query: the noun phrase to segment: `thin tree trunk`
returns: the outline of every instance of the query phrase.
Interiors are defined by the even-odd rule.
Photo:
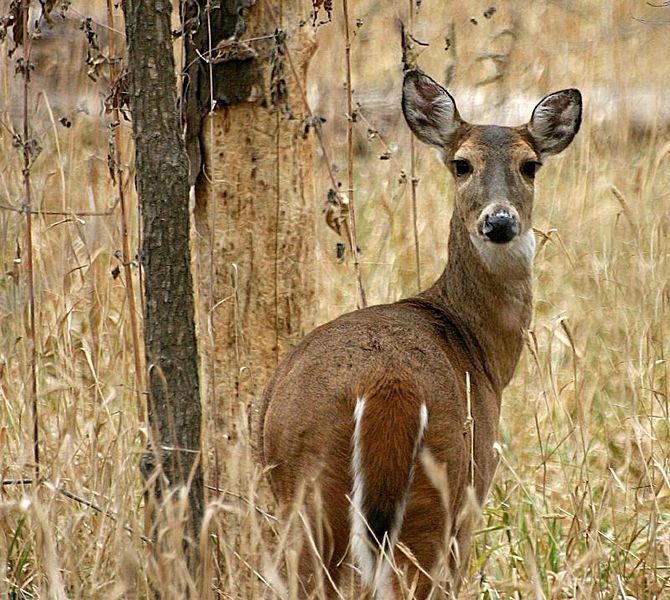
[[[315,301],[315,218],[320,206],[313,194],[313,137],[304,98],[307,65],[315,49],[310,2],[259,0],[252,2],[225,0],[209,13],[203,0],[197,12],[193,1],[185,22],[199,15],[199,28],[187,38],[186,53],[187,140],[196,192],[195,224],[203,382],[205,392],[208,481],[219,484],[226,469],[226,442],[238,440],[240,417],[249,419],[244,428],[254,429],[259,396],[278,360],[312,327]]]
[[[149,375],[149,420],[154,438],[155,466],[160,465],[155,490],[160,500],[168,489],[189,485],[190,518],[186,536],[195,545],[203,511],[203,486],[200,456],[201,406],[199,392],[198,361],[194,321],[194,306],[190,254],[190,241],[188,163],[177,110],[176,82],[170,23],[171,0],[123,0],[128,50],[128,73],[136,157],[136,181],[143,217],[142,263],[145,273],[146,312],[144,325],[145,345]]]

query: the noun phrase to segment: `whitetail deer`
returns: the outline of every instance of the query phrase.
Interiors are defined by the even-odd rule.
[[[420,70],[410,70],[404,77],[402,107],[407,123],[418,139],[439,149],[444,162],[455,179],[456,198],[450,228],[447,268],[435,284],[415,297],[346,314],[314,330],[282,361],[265,390],[261,415],[261,453],[274,494],[284,507],[293,503],[303,483],[319,487],[326,533],[322,557],[333,585],[339,585],[344,557],[350,556],[358,568],[364,590],[378,598],[398,598],[399,582],[381,555],[391,555],[416,584],[416,598],[428,597],[434,584],[428,576],[442,560],[451,569],[450,593],[456,595],[470,555],[470,522],[458,518],[472,493],[480,505],[484,502],[498,462],[494,448],[497,438],[501,396],[517,365],[532,311],[532,266],[535,244],[531,223],[535,175],[544,160],[568,147],[581,125],[581,94],[574,88],[548,95],[536,106],[527,125],[512,127],[471,125],[461,119],[451,94]],[[429,451],[448,485],[448,506],[419,455]],[[308,586],[310,563],[306,561],[301,577]],[[445,554],[445,531],[451,532],[452,544]],[[407,547],[416,561],[408,560],[398,543]]]

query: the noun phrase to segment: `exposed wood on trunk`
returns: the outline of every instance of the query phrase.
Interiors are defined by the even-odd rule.
[[[315,293],[315,203],[312,185],[312,135],[306,133],[307,115],[301,96],[308,64],[315,48],[308,3],[290,0],[283,2],[283,19],[262,0],[238,12],[230,10],[229,2],[222,2],[222,11],[213,11],[209,23],[211,46],[207,37],[208,25],[205,15],[186,50],[186,65],[190,65],[187,83],[187,137],[192,169],[197,169],[195,217],[202,366],[206,402],[208,463],[211,483],[220,480],[226,440],[237,440],[239,419],[245,412],[252,426],[260,393],[279,359],[311,328]],[[195,124],[193,110],[206,114],[212,100],[217,108]],[[210,65],[197,55],[216,57]],[[301,81],[294,80],[290,59]]]

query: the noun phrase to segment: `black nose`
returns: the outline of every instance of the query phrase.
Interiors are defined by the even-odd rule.
[[[486,215],[481,229],[483,234],[490,240],[497,243],[502,243],[511,241],[519,232],[519,225],[517,219],[507,213],[499,213],[492,215]]]

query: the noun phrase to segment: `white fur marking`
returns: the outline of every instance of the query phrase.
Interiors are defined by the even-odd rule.
[[[526,233],[518,236],[508,243],[500,244],[483,239],[475,235],[470,235],[473,244],[477,250],[481,259],[488,271],[503,274],[517,271],[521,268],[531,270],[535,251],[535,239],[533,231],[529,229]]]
[[[392,600],[394,597],[391,576],[391,567],[388,559],[381,555],[378,562],[378,567],[375,573],[375,576],[373,590],[375,600]]]
[[[390,533],[390,539],[392,547],[397,542],[404,518],[408,498],[408,494],[414,474],[414,468],[417,456],[424,438],[426,427],[427,429],[428,413],[426,404],[422,403],[419,414],[419,427],[412,454],[410,471],[407,483],[407,490],[402,500],[397,507],[393,523],[393,529]]]
[[[388,533],[391,547],[395,546],[398,539],[404,518],[408,498],[408,494],[414,474],[414,467],[416,459],[424,437],[427,426],[428,414],[426,404],[422,403],[419,414],[419,427],[415,441],[412,454],[410,471],[407,483],[407,490],[401,501],[396,508],[396,512],[394,516],[392,531]]]
[[[417,438],[417,446],[422,442],[428,422],[428,412],[426,404],[422,403],[420,410],[420,425],[419,434]],[[418,446],[415,449],[415,458],[418,451]]]
[[[352,554],[356,565],[360,568],[362,582],[367,586],[372,586],[375,579],[375,557],[368,540],[368,530],[365,520],[365,515],[363,507],[364,487],[364,478],[362,470],[361,424],[365,406],[365,398],[358,398],[354,412],[354,429],[352,443],[352,463],[353,487],[350,511],[351,530],[350,537]]]

